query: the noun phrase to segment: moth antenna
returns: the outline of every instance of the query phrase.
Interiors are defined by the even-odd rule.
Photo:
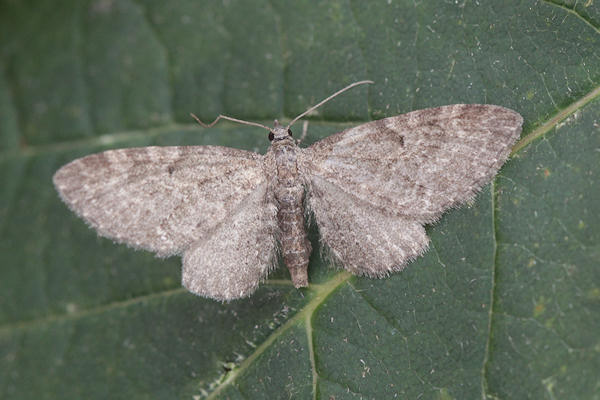
[[[296,117],[287,125],[286,129],[288,129],[298,120],[322,105],[342,93],[356,86],[364,84],[373,84],[374,82],[370,80],[365,80],[361,81],[355,82],[334,93],[317,104],[311,107],[301,114]]]
[[[189,114],[195,119],[197,123],[206,128],[209,128],[215,125],[218,121],[222,119],[231,121],[246,125],[255,126],[263,128],[271,132],[271,128],[268,127],[259,123],[242,120],[234,118],[220,114],[214,121],[209,124],[202,122],[195,114],[191,113]]]

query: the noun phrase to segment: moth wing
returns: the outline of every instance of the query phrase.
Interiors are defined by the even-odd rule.
[[[237,210],[220,223],[205,240],[201,240],[193,244],[183,255],[182,281],[184,286],[193,293],[203,296],[225,301],[245,297],[253,293],[261,281],[275,265],[276,255],[277,210],[274,204],[267,200],[267,184],[263,183],[247,197]]]
[[[318,176],[374,207],[386,208],[401,216],[424,223],[433,222],[448,208],[471,199],[495,174],[508,157],[512,146],[521,133],[522,117],[514,111],[496,105],[451,105],[421,110],[360,125],[328,137],[307,148],[308,157],[302,157],[304,173],[309,176]]]
[[[514,111],[491,105],[453,105],[417,111],[360,125],[323,139],[304,150],[300,165],[301,170],[308,184],[309,205],[315,216],[323,241],[344,267],[358,274],[381,276],[403,267],[406,262],[419,255],[427,248],[428,240],[422,225],[437,220],[444,210],[472,198],[478,190],[492,178],[508,156],[512,145],[521,133],[522,117]]]
[[[422,254],[428,246],[428,239],[422,224],[411,219],[376,208],[321,177],[313,176],[311,183],[311,192],[308,200],[310,209],[315,215],[321,237],[335,261],[339,261],[344,268],[355,274],[376,277],[387,276],[390,272],[401,270],[407,262]]]
[[[213,146],[179,146],[175,147],[148,147],[111,150],[77,159],[59,169],[54,176],[54,184],[65,203],[101,235],[134,247],[152,251],[161,256],[180,254],[193,243],[207,236],[252,193],[265,179],[262,169],[263,156],[242,150]]]

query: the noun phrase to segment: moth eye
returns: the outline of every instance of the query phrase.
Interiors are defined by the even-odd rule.
[[[274,139],[274,134],[273,132],[269,132],[268,138],[270,142],[271,141]]]
[[[289,136],[292,136],[292,132],[291,129],[288,128],[288,132]]]

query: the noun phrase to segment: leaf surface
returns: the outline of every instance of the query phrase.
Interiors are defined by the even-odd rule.
[[[600,227],[600,6],[594,2],[548,1],[411,2],[205,1],[42,1],[34,3],[2,0],[0,10],[0,397],[19,399],[170,398],[469,399],[593,399],[600,396]],[[381,280],[358,278],[332,268],[315,251],[310,261],[310,288],[295,290],[282,267],[251,298],[224,304],[193,296],[180,287],[180,259],[161,260],[99,238],[61,203],[50,181],[55,170],[73,158],[110,148],[153,145],[220,145],[264,152],[269,144],[264,131],[225,123],[203,131],[191,122],[190,111],[209,121],[220,113],[270,124],[269,119],[289,119],[348,83],[363,79],[376,81],[340,96],[312,115],[306,145],[351,125],[416,109],[456,103],[493,103],[515,109],[525,117],[524,133],[510,160],[471,205],[447,213],[438,224],[426,227],[432,241],[430,250],[402,272]],[[313,228],[310,239],[318,246],[318,234]]]

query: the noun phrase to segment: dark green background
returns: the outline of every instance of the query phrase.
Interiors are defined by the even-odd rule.
[[[342,399],[599,399],[600,393],[600,14],[599,1],[356,1],[152,1],[148,0],[44,1],[0,0],[0,398],[12,399],[297,398]],[[209,130],[199,129],[188,116],[191,111],[208,121],[220,113],[258,121],[288,119],[348,83],[371,78],[376,84],[357,88],[332,101],[311,118],[307,143],[361,122],[432,106],[456,103],[492,103],[512,108],[525,116],[524,133],[511,159],[471,205],[447,213],[438,224],[427,228],[433,244],[428,252],[402,272],[382,280],[356,278],[332,269],[314,252],[310,267],[311,288],[295,290],[282,268],[249,299],[224,304],[193,296],[180,287],[180,259],[161,260],[99,238],[61,203],[50,181],[55,170],[70,160],[102,149],[155,144],[217,144],[264,152],[268,144],[265,131],[226,123]]]

